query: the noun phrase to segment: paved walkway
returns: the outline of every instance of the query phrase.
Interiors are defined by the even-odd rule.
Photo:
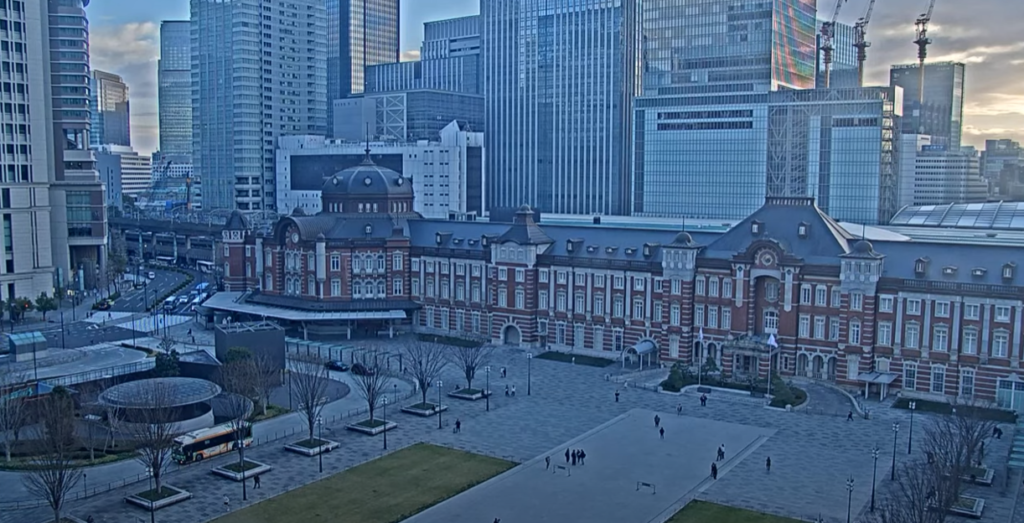
[[[500,392],[491,399],[489,413],[484,402],[446,401],[452,409],[443,416],[444,429],[438,430],[437,419],[387,413],[401,425],[388,436],[390,450],[423,441],[523,462],[534,460],[614,418],[636,409],[671,413],[661,417],[674,420],[676,405],[682,403],[684,416],[757,427],[775,434],[706,489],[699,498],[809,520],[821,515],[830,522],[845,522],[847,495],[845,480],[852,476],[856,483],[853,498],[854,514],[867,509],[871,491],[873,462],[870,451],[876,444],[881,450],[876,476],[880,492],[887,487],[893,447],[892,421],[902,424],[895,446],[897,462],[907,459],[908,412],[892,409],[877,409],[869,420],[845,421],[845,416],[826,416],[768,409],[744,395],[716,394],[705,408],[700,407],[697,393],[675,396],[622,387],[604,380],[606,370],[536,359],[531,362],[532,387],[528,387],[528,361],[523,350],[500,350],[492,362],[491,389]],[[195,499],[160,511],[156,517],[163,523],[201,523],[223,512],[222,498],[228,494],[234,509],[242,505],[240,484],[212,476],[208,467],[233,459],[225,457],[171,473],[167,482],[194,492]],[[248,455],[275,468],[263,478],[263,488],[250,498],[250,503],[319,479],[315,460],[284,453],[279,442],[252,449]],[[324,434],[342,443],[340,449],[324,457],[325,474],[334,473],[382,454],[382,440],[344,431],[339,421],[327,426]],[[70,509],[77,516],[93,515],[98,523],[134,523],[146,513],[119,502],[125,492],[141,490],[138,485],[71,504]],[[1005,490],[1000,470],[996,487],[981,488],[989,502],[984,521],[1005,522],[1017,487],[1016,481]],[[0,512],[0,522],[32,523],[46,519],[45,509]],[[1001,468],[1010,437],[990,445],[988,462]],[[915,415],[914,458],[920,458],[920,442],[927,415]],[[454,368],[444,375],[445,388],[463,379]],[[518,397],[505,397],[501,392],[508,383],[517,385]],[[453,434],[449,425],[457,418],[463,420],[462,434]],[[770,473],[765,472],[764,460],[770,455],[774,464]],[[508,367],[508,379],[497,378],[499,367]],[[814,388],[810,388],[812,401],[825,401]],[[618,404],[613,397],[616,388],[622,391]],[[516,521],[502,514],[502,521]],[[483,384],[482,374],[475,383]],[[676,443],[681,452],[686,446]]]

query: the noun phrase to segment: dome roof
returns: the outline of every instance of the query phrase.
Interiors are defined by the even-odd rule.
[[[358,165],[339,171],[325,180],[322,190],[322,195],[372,196],[389,197],[397,196],[402,197],[412,197],[412,187],[410,182],[395,171],[376,165],[368,157]]]
[[[691,245],[693,242],[692,236],[688,232],[683,231],[676,235],[675,239],[673,241],[673,245]]]
[[[167,377],[145,379],[123,383],[109,388],[102,392],[99,398],[99,402],[105,405],[114,407],[143,409],[147,408],[171,406],[182,406],[207,401],[221,393],[221,387],[214,383],[203,379],[180,377]]]
[[[873,245],[869,241],[865,240],[860,240],[854,245],[853,250],[855,253],[862,254],[868,254],[873,253]]]

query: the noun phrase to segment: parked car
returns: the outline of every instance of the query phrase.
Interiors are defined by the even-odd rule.
[[[156,275],[155,272],[151,271],[149,271],[147,275],[150,280],[155,279]]]
[[[176,304],[178,305],[182,305],[186,304],[190,301],[191,301],[188,295],[180,295],[176,300]]]
[[[358,375],[374,375],[374,370],[360,363],[356,363],[351,366],[351,373]]]
[[[349,365],[344,363],[340,361],[328,361],[325,365],[327,369],[341,372],[345,372],[350,370]]]

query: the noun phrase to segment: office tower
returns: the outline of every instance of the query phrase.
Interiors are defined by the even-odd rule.
[[[111,144],[125,146],[130,146],[130,114],[129,89],[123,78],[115,74],[99,70],[93,70],[91,78],[90,107],[91,114],[90,125],[90,146],[95,147],[105,144]]]
[[[116,162],[120,189],[123,195],[138,196],[145,192],[150,187],[152,180],[152,165],[150,156],[140,154],[130,147],[114,145],[102,145],[95,152],[99,171],[103,174],[104,168],[112,168]],[[120,201],[115,204],[120,206]]]
[[[834,27],[832,62],[830,69],[830,79],[829,84],[830,88],[859,87],[857,51],[853,45],[856,40],[855,28],[848,24],[837,22]],[[816,88],[825,88],[823,53],[817,52]],[[819,32],[816,38],[820,49],[822,38]],[[816,27],[821,28],[824,21],[818,19]]]
[[[643,6],[643,95],[777,90],[781,88],[801,89],[814,87],[816,64],[816,12],[814,0],[778,0],[771,2],[736,2],[732,0],[645,0]]]
[[[645,97],[637,100],[634,183],[634,211],[636,215],[729,220],[741,220],[762,205],[766,196],[815,198],[819,207],[835,219],[860,223],[885,223],[897,210],[898,143],[893,139],[899,128],[901,107],[897,107],[898,88],[876,87],[777,91],[737,96],[710,95]]]
[[[382,64],[366,67],[366,93],[430,89],[477,94],[483,94],[480,70],[480,15],[424,23],[424,39],[421,45],[420,60]]]
[[[363,92],[365,84],[365,67],[377,64],[399,62],[399,0],[326,0],[327,18],[327,92],[328,122],[333,121],[333,101]]]
[[[988,185],[980,175],[980,158],[978,152],[972,147],[965,146],[951,152],[944,146],[931,144],[931,139],[926,135],[903,134],[901,138],[900,173],[900,193],[899,206],[936,205],[955,203],[972,203],[985,202],[988,197]]]
[[[158,88],[159,150],[163,156],[190,157],[192,150],[192,97],[191,74],[191,25],[189,21],[162,21],[160,32],[160,57],[157,68]]]
[[[278,136],[296,134],[326,134],[326,65],[324,61],[327,33],[323,0],[299,0],[270,4],[261,0],[238,0],[231,2],[212,0],[191,0],[191,31],[193,158],[196,175],[203,180],[205,210],[238,209],[248,213],[274,209],[274,151]],[[243,61],[245,56],[251,57],[251,64]]]
[[[481,3],[483,68],[484,72],[486,168],[489,178],[486,207],[517,207],[526,203],[544,212],[584,214],[629,214],[629,148],[633,98],[639,86],[640,56],[639,8],[636,0],[495,0]]]
[[[961,143],[964,96],[965,67],[963,63],[947,62],[925,63],[924,94],[925,102],[921,105],[919,85],[919,64],[895,65],[890,68],[890,85],[903,87],[904,91],[904,109],[903,134],[923,134],[932,136],[932,145],[944,146],[951,150],[959,149]]]
[[[95,165],[95,154],[89,149],[90,124],[89,95],[90,75],[88,45],[88,21],[85,10],[89,0],[47,0],[50,86],[45,92],[52,92],[51,104],[54,139],[53,180],[50,188],[51,214],[51,228],[54,264],[57,269],[57,286],[68,289],[87,290],[97,288],[100,278],[105,276],[105,248],[107,236],[104,189]]]
[[[985,149],[982,153],[981,168],[982,175],[991,185],[992,193],[1001,199],[1024,199],[1024,150],[1018,142],[1008,139],[999,139],[997,140],[986,140]]]

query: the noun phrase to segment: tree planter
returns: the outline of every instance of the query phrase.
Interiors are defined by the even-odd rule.
[[[986,486],[992,486],[994,479],[994,470],[983,466],[979,466],[970,470],[965,474],[961,476],[961,480],[977,485]]]
[[[372,421],[367,419],[359,422],[347,425],[346,429],[373,436],[380,434],[387,430],[391,430],[397,428],[398,424],[392,421],[385,422],[376,418]]]
[[[969,496],[960,496],[958,502],[948,510],[952,514],[977,519],[981,519],[983,510],[985,504],[985,500],[980,498]]]
[[[401,408],[402,412],[403,412],[423,417],[429,417],[435,415],[439,412],[447,411],[449,406],[443,405],[439,406],[436,404],[427,402],[425,403],[419,403]]]
[[[251,460],[245,459],[245,471],[238,471],[238,463],[234,462],[223,466],[213,468],[212,472],[217,475],[236,481],[243,481],[254,476],[262,474],[271,470],[271,466]]]
[[[167,485],[163,485],[162,491],[162,495],[157,496],[155,489],[146,491],[139,493],[126,496],[125,501],[143,508],[149,511],[155,511],[173,504],[181,502],[189,499],[193,496],[190,492]]]
[[[311,457],[319,454],[329,452],[341,445],[337,442],[322,439],[315,438],[303,440],[286,445],[285,449],[289,451]]]
[[[478,389],[472,389],[464,388],[448,393],[448,396],[454,398],[471,401],[476,401],[485,397],[485,391]],[[486,395],[491,395],[494,391],[487,391]]]

